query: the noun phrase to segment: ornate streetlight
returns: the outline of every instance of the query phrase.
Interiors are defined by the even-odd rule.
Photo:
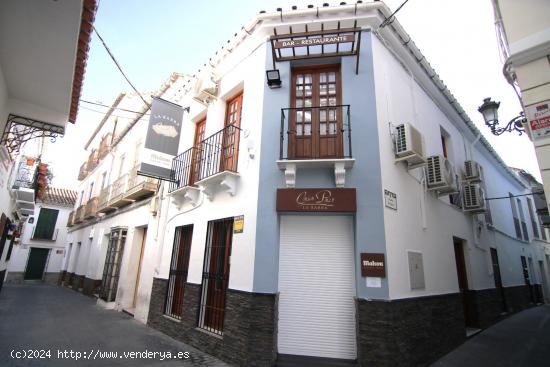
[[[491,98],[485,98],[483,104],[477,110],[482,114],[486,124],[490,129],[493,134],[498,136],[505,132],[511,132],[515,130],[521,135],[525,132],[524,124],[526,123],[526,119],[523,112],[520,112],[520,114],[509,121],[505,127],[496,127],[499,123],[498,116],[498,109],[500,105],[500,102],[496,102],[491,100]]]

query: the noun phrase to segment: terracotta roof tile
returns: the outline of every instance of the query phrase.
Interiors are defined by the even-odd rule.
[[[77,192],[72,190],[52,187],[48,187],[45,192],[44,197],[41,201],[46,204],[49,204],[61,206],[73,207],[76,201],[77,196]]]

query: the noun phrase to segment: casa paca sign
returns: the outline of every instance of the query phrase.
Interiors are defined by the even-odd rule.
[[[309,188],[305,189],[277,189],[276,211],[285,212],[356,212],[356,190],[353,188]]]

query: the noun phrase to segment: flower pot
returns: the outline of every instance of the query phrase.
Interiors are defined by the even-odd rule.
[[[32,166],[35,162],[35,159],[30,157],[27,157],[26,159],[26,163],[28,166]]]

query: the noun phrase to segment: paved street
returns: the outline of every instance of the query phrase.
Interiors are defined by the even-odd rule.
[[[37,284],[20,286],[4,285],[0,296],[0,366],[160,366],[164,367],[181,366],[226,366],[228,365],[187,345],[179,342],[141,324],[125,314],[103,309],[95,305],[95,300],[66,288]],[[183,357],[187,351],[188,359],[166,358],[168,351],[173,358],[179,351]],[[117,352],[116,358],[106,358],[105,352]],[[10,355],[22,357],[30,352],[31,356],[40,358],[14,358]],[[137,352],[140,354],[124,355],[124,353]],[[158,353],[145,355],[145,351]]]
[[[485,330],[469,340],[461,346],[432,365],[432,367],[504,367],[508,366],[513,367],[545,367],[550,366],[550,305],[545,305],[527,310],[513,316]]]

